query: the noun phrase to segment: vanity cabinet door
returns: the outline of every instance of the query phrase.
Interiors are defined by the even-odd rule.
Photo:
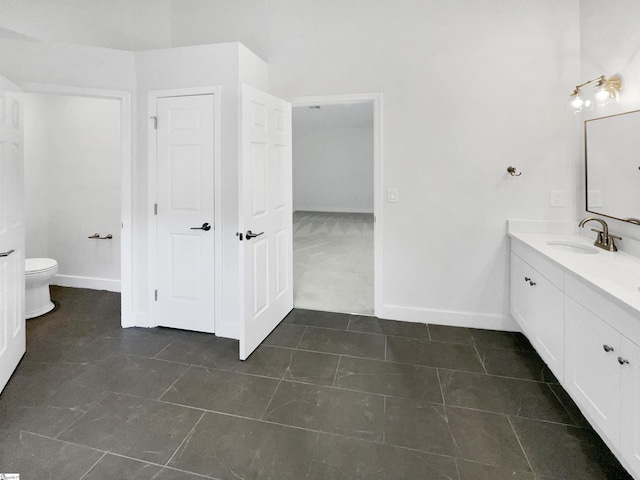
[[[557,378],[562,381],[564,374],[564,294],[544,276],[518,256],[511,253],[511,313],[522,328],[525,334]]]
[[[620,423],[620,366],[617,359],[621,352],[620,343],[621,335],[598,317],[567,296],[565,300],[566,342],[566,364],[564,385],[585,415],[601,434],[610,439],[614,445],[619,445]]]
[[[524,279],[529,278],[532,268],[516,255],[511,252],[510,296],[510,310],[512,315],[518,323],[527,337],[531,338],[533,334],[533,328],[530,322],[531,318],[531,306],[532,304],[530,284]]]
[[[619,364],[621,375],[621,440],[620,449],[631,470],[640,477],[640,347],[623,337],[621,337],[620,356],[622,364]]]

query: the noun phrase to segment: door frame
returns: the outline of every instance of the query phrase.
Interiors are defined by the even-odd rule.
[[[54,84],[47,84],[27,82],[20,85],[25,93],[63,95],[117,100],[120,104],[120,141],[121,223],[121,261],[120,270],[121,310],[121,326],[125,328],[136,325],[133,296],[133,234],[132,175],[133,137],[132,94],[126,91],[69,86]]]
[[[374,174],[374,315],[379,318],[382,314],[383,308],[383,208],[383,150],[382,129],[383,97],[382,93],[365,93],[363,94],[350,94],[296,97],[288,99],[293,108],[320,105],[350,104],[359,103],[371,103],[373,107],[373,133],[374,145],[373,152],[374,160],[373,164]]]
[[[222,216],[221,133],[221,97],[222,87],[215,85],[192,87],[174,89],[152,90],[148,92],[147,114],[147,145],[148,149],[147,184],[148,240],[147,248],[148,272],[148,292],[145,296],[149,299],[150,327],[158,326],[153,320],[155,305],[154,291],[155,285],[152,280],[156,277],[157,267],[157,217],[154,213],[154,205],[157,199],[156,192],[157,158],[156,131],[152,126],[153,118],[157,113],[157,99],[167,97],[190,96],[212,94],[214,99],[214,218],[213,224],[214,236],[214,332],[218,330],[217,326],[222,319]]]

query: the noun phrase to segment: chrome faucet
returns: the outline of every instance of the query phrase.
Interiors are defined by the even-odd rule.
[[[597,218],[592,217],[588,217],[579,222],[579,227],[583,228],[586,223],[590,221],[595,221],[599,222],[602,226],[602,230],[593,229],[591,230],[598,233],[594,246],[607,250],[611,252],[616,252],[617,248],[615,245],[614,239],[622,240],[622,238],[618,236],[609,233],[608,226],[604,220]]]

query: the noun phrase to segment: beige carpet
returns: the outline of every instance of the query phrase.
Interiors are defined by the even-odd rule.
[[[335,312],[372,315],[374,311],[373,226],[373,214],[311,212],[299,211],[294,213],[293,224],[294,290],[294,307],[299,308]]]

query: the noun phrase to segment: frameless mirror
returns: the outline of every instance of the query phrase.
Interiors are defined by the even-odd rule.
[[[585,134],[586,209],[588,212],[595,213],[640,225],[640,110],[626,113],[588,120],[584,122]]]

